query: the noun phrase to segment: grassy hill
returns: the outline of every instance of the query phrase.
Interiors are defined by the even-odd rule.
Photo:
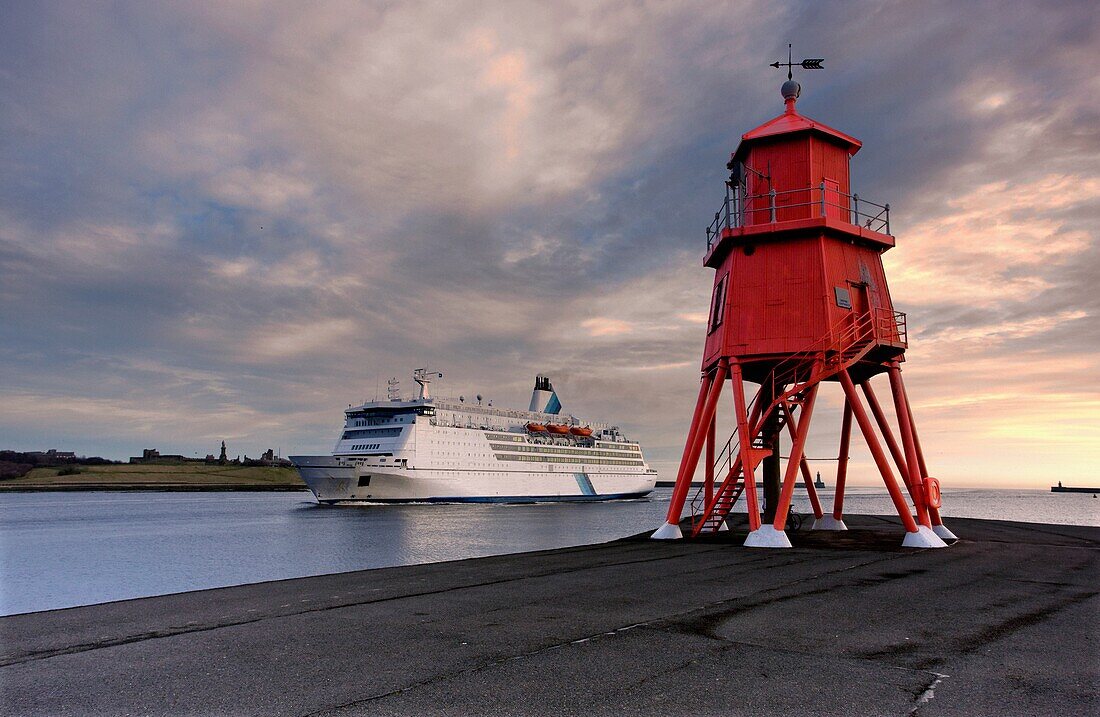
[[[79,473],[58,476],[61,467],[42,467],[34,469],[24,476],[0,481],[0,490],[40,490],[121,489],[185,490],[220,489],[286,490],[305,487],[294,469],[281,467],[187,464],[153,464],[89,466],[77,466]]]

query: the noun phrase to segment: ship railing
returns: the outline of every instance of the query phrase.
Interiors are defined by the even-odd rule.
[[[849,194],[822,182],[816,186],[780,191],[773,190],[760,194],[747,194],[742,186],[727,182],[723,203],[706,230],[707,252],[711,250],[725,230],[752,225],[760,225],[813,217],[832,217],[880,233],[890,235],[890,205],[872,202],[855,193]],[[791,210],[804,207],[809,209],[805,216],[791,217]]]

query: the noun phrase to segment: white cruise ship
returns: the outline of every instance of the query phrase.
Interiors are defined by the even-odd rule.
[[[561,412],[561,405],[549,379],[538,375],[528,411],[509,410],[482,403],[480,395],[475,401],[433,398],[428,390],[432,378],[443,376],[420,368],[413,375],[419,386],[419,397],[403,401],[394,389],[388,400],[369,402],[346,409],[343,429],[331,456],[290,456],[299,473],[320,503],[494,502],[594,501],[642,497],[653,491],[658,474],[645,463],[639,444],[624,437],[616,426],[586,422]]]

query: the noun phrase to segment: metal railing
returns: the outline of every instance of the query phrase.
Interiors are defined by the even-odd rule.
[[[857,194],[846,194],[821,182],[819,185],[777,192],[773,190],[763,194],[746,194],[740,186],[727,184],[723,204],[706,230],[708,252],[712,249],[722,230],[799,219],[832,216],[879,233],[890,234],[890,205],[875,203],[862,198]],[[790,210],[805,207],[804,216],[789,217]],[[799,201],[787,202],[788,197]]]
[[[890,310],[882,308],[873,308],[875,327],[875,335],[881,341],[893,344],[899,344],[907,349],[907,320],[904,312]]]

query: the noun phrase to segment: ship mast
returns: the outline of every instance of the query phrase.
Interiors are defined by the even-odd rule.
[[[433,378],[443,378],[443,373],[431,371],[426,368],[419,368],[414,370],[414,380],[419,386],[419,391],[418,400],[423,400],[430,399],[430,392],[428,387]]]

